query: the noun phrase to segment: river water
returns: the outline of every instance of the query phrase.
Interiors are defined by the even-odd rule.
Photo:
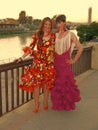
[[[10,36],[0,37],[0,64],[4,63],[2,64],[13,61],[14,59],[19,57],[22,56],[23,52],[22,50],[24,46],[29,45],[31,43],[32,39],[32,34],[19,34],[21,35],[16,35]],[[76,30],[71,30],[76,34],[77,36],[77,34]]]

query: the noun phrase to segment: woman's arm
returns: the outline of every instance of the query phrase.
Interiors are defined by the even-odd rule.
[[[19,58],[15,60],[18,62],[20,62],[26,58],[24,57],[28,57],[26,56],[31,55],[34,48],[37,40],[36,35],[36,33],[34,33],[32,37],[32,41],[30,45],[31,46],[26,46],[23,48],[24,54]]]
[[[79,58],[83,50],[83,48],[81,44],[74,33],[72,31],[71,34],[71,38],[72,44],[73,42],[76,46],[78,50],[77,53],[74,58],[68,61],[67,62],[67,63],[72,64],[76,62]]]
[[[73,62],[76,62],[79,58],[83,50],[83,48],[81,44],[74,33],[71,33],[71,38],[73,43],[74,42],[78,50],[76,55],[75,56],[73,60]]]
[[[25,59],[25,56],[26,58],[29,54],[29,52],[24,53],[20,58],[23,60]]]

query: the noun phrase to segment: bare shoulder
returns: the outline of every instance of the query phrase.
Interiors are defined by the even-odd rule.
[[[75,34],[76,33],[74,33],[70,31],[69,31],[71,35],[71,37],[76,38],[77,38]]]

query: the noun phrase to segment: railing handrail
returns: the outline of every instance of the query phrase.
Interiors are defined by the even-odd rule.
[[[23,61],[18,63],[14,62],[7,63],[3,64],[0,65],[0,72],[6,71],[7,70],[16,68],[26,66],[24,65],[28,65],[32,64],[33,60],[33,58],[29,58],[31,59],[27,59]],[[83,51],[92,50],[92,47],[94,46],[88,46],[90,47],[85,47]],[[75,48],[73,52],[73,54],[77,52],[77,48]]]
[[[0,65],[0,72],[6,71],[7,70],[16,68],[26,66],[24,65],[28,65],[32,64],[33,60],[33,58],[31,59],[27,59],[23,61],[18,63],[14,62],[7,63],[3,64]]]

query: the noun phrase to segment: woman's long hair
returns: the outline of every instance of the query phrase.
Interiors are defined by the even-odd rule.
[[[52,29],[52,21],[49,17],[45,17],[41,22],[39,28],[37,32],[38,41],[38,45],[42,40],[42,38],[44,34],[43,30],[45,22],[48,21],[51,23],[51,31]]]

